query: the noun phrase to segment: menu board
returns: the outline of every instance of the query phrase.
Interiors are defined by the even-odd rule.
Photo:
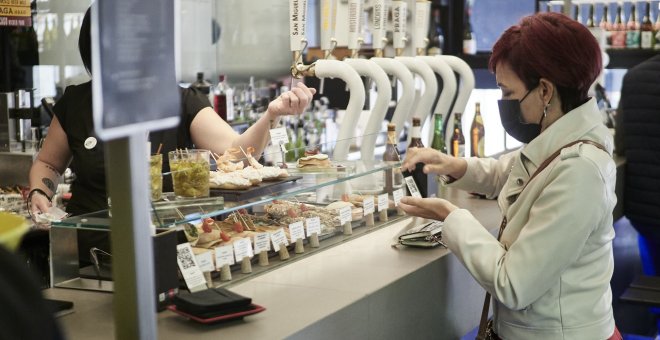
[[[32,22],[30,0],[0,0],[0,26],[32,26]]]
[[[158,130],[175,126],[179,121],[181,94],[177,85],[175,73],[174,28],[174,1],[114,0],[112,1],[96,1],[92,7],[92,58],[94,74],[93,91],[94,123],[97,134],[105,140],[129,136],[141,131]]]

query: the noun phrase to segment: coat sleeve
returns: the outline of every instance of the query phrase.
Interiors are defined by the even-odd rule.
[[[471,157],[466,159],[468,164],[466,172],[462,178],[450,184],[450,186],[466,191],[484,194],[489,198],[493,198],[498,196],[507,179],[514,160],[519,155],[520,151],[516,151],[503,155],[499,159],[489,158],[481,158]]]
[[[529,218],[522,228],[518,237],[507,249],[483,228],[467,210],[461,209],[456,210],[447,217],[443,229],[443,238],[451,251],[455,254],[477,281],[499,301],[509,308],[517,310],[525,308],[544,294],[552,287],[565,269],[575,263],[584,250],[586,241],[596,227],[603,225],[602,221],[610,214],[616,200],[613,191],[612,174],[602,174],[595,162],[584,157],[577,157],[560,161],[551,171],[548,177],[540,177],[535,180],[546,180],[540,194],[530,203]],[[604,239],[599,242],[608,242]]]

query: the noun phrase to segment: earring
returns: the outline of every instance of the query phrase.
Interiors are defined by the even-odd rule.
[[[543,111],[544,119],[547,115],[547,111],[550,105],[549,103],[545,105]]]

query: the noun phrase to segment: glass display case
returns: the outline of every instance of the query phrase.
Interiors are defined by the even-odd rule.
[[[248,188],[236,189],[211,188],[209,198],[178,198],[166,191],[160,200],[151,202],[152,227],[156,230],[154,244],[157,281],[162,267],[176,272],[177,261],[166,264],[161,263],[163,251],[176,253],[176,249],[163,250],[162,247],[172,247],[172,243],[160,240],[175,234],[176,244],[190,243],[196,264],[205,274],[207,282],[212,281],[212,286],[225,286],[247,279],[360,236],[400,219],[404,215],[395,204],[407,191],[402,181],[396,181],[392,192],[384,192],[384,176],[402,176],[399,162],[365,161],[328,161],[321,166],[301,167],[295,162],[286,163],[287,169],[280,169],[286,175],[272,181],[263,181]],[[51,279],[54,287],[112,291],[111,256],[107,240],[110,232],[111,209],[68,218],[53,224],[51,231]],[[80,242],[80,238],[99,240],[97,245]],[[222,168],[222,160],[218,159],[211,167]]]

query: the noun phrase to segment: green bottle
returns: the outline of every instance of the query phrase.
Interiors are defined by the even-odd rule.
[[[436,113],[434,116],[435,121],[434,128],[433,138],[431,146],[434,149],[439,151],[443,153],[447,153],[444,135],[442,129],[443,131],[443,118],[441,113]]]

